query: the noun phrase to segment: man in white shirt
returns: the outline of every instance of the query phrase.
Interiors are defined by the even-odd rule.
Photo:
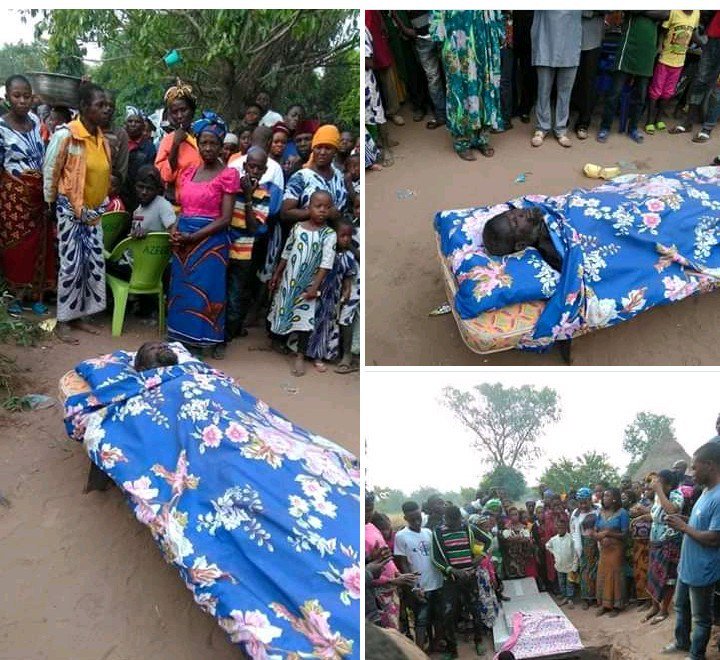
[[[432,532],[427,528],[422,528],[422,513],[419,504],[413,501],[403,503],[402,509],[407,526],[396,533],[394,551],[396,564],[402,573],[414,573],[419,576],[413,591],[412,607],[415,615],[416,627],[416,644],[423,649],[427,636],[427,629],[441,612],[441,589],[443,585],[443,576],[433,563],[431,558],[432,540]]]
[[[285,187],[283,171],[281,165],[271,158],[267,158],[267,168],[259,183],[261,185],[270,182],[277,186],[283,192]],[[260,126],[253,131],[252,138],[252,146],[257,146],[267,153],[272,135],[272,130],[264,126]],[[235,154],[226,165],[237,170],[242,178],[245,173],[244,167],[246,159],[246,155]]]
[[[271,127],[277,123],[283,121],[283,116],[279,113],[270,109],[271,100],[269,95],[265,90],[258,93],[255,101],[264,113],[261,118],[259,124],[260,126]]]

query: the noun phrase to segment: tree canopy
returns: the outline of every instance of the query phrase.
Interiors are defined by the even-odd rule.
[[[164,90],[178,76],[192,85],[199,96],[201,107],[211,108],[231,121],[238,118],[245,105],[262,90],[270,92],[274,109],[284,111],[290,103],[301,102],[324,118],[338,118],[355,126],[359,126],[359,42],[356,10],[333,10],[139,9],[59,9],[55,10],[25,10],[42,18],[36,28],[36,35],[48,33],[48,63],[55,72],[78,73],[73,67],[82,67],[83,43],[96,41],[104,53],[103,61],[91,75],[117,91],[117,105],[152,103],[148,110],[158,107]],[[180,53],[182,61],[171,69],[162,60],[173,49]]]
[[[452,387],[444,388],[441,401],[473,435],[472,445],[480,454],[482,460],[493,467],[508,466],[517,469],[531,465],[542,453],[539,442],[547,427],[560,419],[560,405],[557,393],[550,388],[537,389],[527,385],[520,387],[506,387],[499,383],[484,383],[465,391]]]
[[[539,480],[557,494],[582,487],[591,487],[600,482],[618,484],[620,477],[618,471],[609,461],[609,457],[603,453],[592,451],[585,453],[573,460],[566,457],[551,462]]]
[[[640,465],[654,448],[669,440],[677,440],[674,428],[674,420],[667,416],[644,411],[638,413],[631,424],[625,428],[623,444],[623,448],[631,457],[631,462],[627,469],[627,473],[632,473],[636,467]]]
[[[429,486],[422,486],[407,494],[401,490],[392,488],[378,487],[374,489],[377,495],[375,509],[392,516],[402,513],[402,504],[407,501],[416,501],[421,507],[431,495],[438,494],[443,499],[459,506],[471,501],[475,498],[476,488],[472,487],[463,487],[456,491],[441,491]]]
[[[524,475],[519,471],[509,466],[499,465],[483,476],[480,484],[484,489],[497,488],[506,490],[510,499],[517,500],[527,491],[527,485]]]
[[[41,42],[36,42],[32,44],[19,43],[15,44],[8,44],[0,47],[0,85],[4,85],[5,80],[10,76],[18,73],[23,74],[33,71],[39,71],[47,68],[45,45]]]

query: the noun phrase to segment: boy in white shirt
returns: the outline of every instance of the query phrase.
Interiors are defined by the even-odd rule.
[[[402,573],[414,573],[418,575],[418,580],[413,590],[413,601],[412,606],[415,615],[416,643],[422,650],[427,637],[427,629],[441,613],[441,591],[444,578],[431,559],[432,533],[428,528],[422,528],[422,513],[418,502],[409,501],[404,503],[402,507],[407,526],[398,532],[395,537],[394,551],[396,564]]]
[[[568,533],[567,524],[562,518],[557,523],[557,534],[546,542],[546,548],[554,557],[561,597],[565,597],[560,603],[561,606],[568,605],[569,609],[573,608],[574,585],[568,580],[568,574],[577,571],[578,563],[578,559],[575,550],[572,536]]]

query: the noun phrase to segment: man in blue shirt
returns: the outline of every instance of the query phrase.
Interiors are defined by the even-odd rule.
[[[684,534],[678,571],[678,577],[675,595],[675,610],[676,616],[675,641],[663,649],[663,653],[671,653],[689,651],[689,660],[700,660],[705,657],[705,651],[710,639],[712,622],[712,607],[714,586],[720,579],[720,443],[711,441],[700,447],[694,454],[692,466],[696,483],[704,488],[702,494],[695,504],[688,521],[677,515],[668,516],[666,524]]]

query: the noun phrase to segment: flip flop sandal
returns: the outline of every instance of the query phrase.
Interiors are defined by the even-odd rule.
[[[23,308],[21,302],[15,299],[7,308],[7,313],[11,316],[16,318],[21,316],[23,312]]]
[[[663,131],[667,128],[665,123],[661,121],[658,121],[655,125],[656,129],[659,131]]]
[[[688,130],[684,125],[680,124],[679,124],[671,128],[667,131],[671,134],[684,134],[688,132]]]
[[[446,124],[444,121],[440,121],[436,119],[430,119],[426,124],[426,128],[430,130],[434,130]]]
[[[460,152],[457,152],[457,155],[462,159],[466,161],[473,161],[477,160],[477,157],[472,153],[470,149],[465,150]]]
[[[478,148],[479,152],[486,158],[490,158],[494,156],[495,152],[494,148],[486,145],[487,146],[482,146]]]
[[[657,614],[650,622],[650,624],[653,625],[660,623],[668,618],[669,614]]]
[[[32,304],[28,309],[38,316],[46,315],[49,312],[48,307],[39,301]]]
[[[321,361],[316,361],[312,364],[314,364],[314,368],[320,373],[326,373],[327,371],[327,366]]]
[[[605,129],[601,129],[597,134],[596,139],[597,142],[603,143],[607,142],[609,135],[609,130]]]
[[[710,134],[705,131],[700,131],[692,138],[692,142],[697,143],[704,143],[710,140]]]
[[[354,365],[342,364],[338,364],[334,370],[335,373],[342,374],[346,374],[355,372],[359,371],[359,367]]]
[[[628,134],[631,140],[638,144],[642,144],[644,141],[644,137],[639,129],[634,129],[633,131]]]
[[[655,134],[656,130],[656,126],[653,124],[647,124],[644,129],[647,134],[651,135]]]

